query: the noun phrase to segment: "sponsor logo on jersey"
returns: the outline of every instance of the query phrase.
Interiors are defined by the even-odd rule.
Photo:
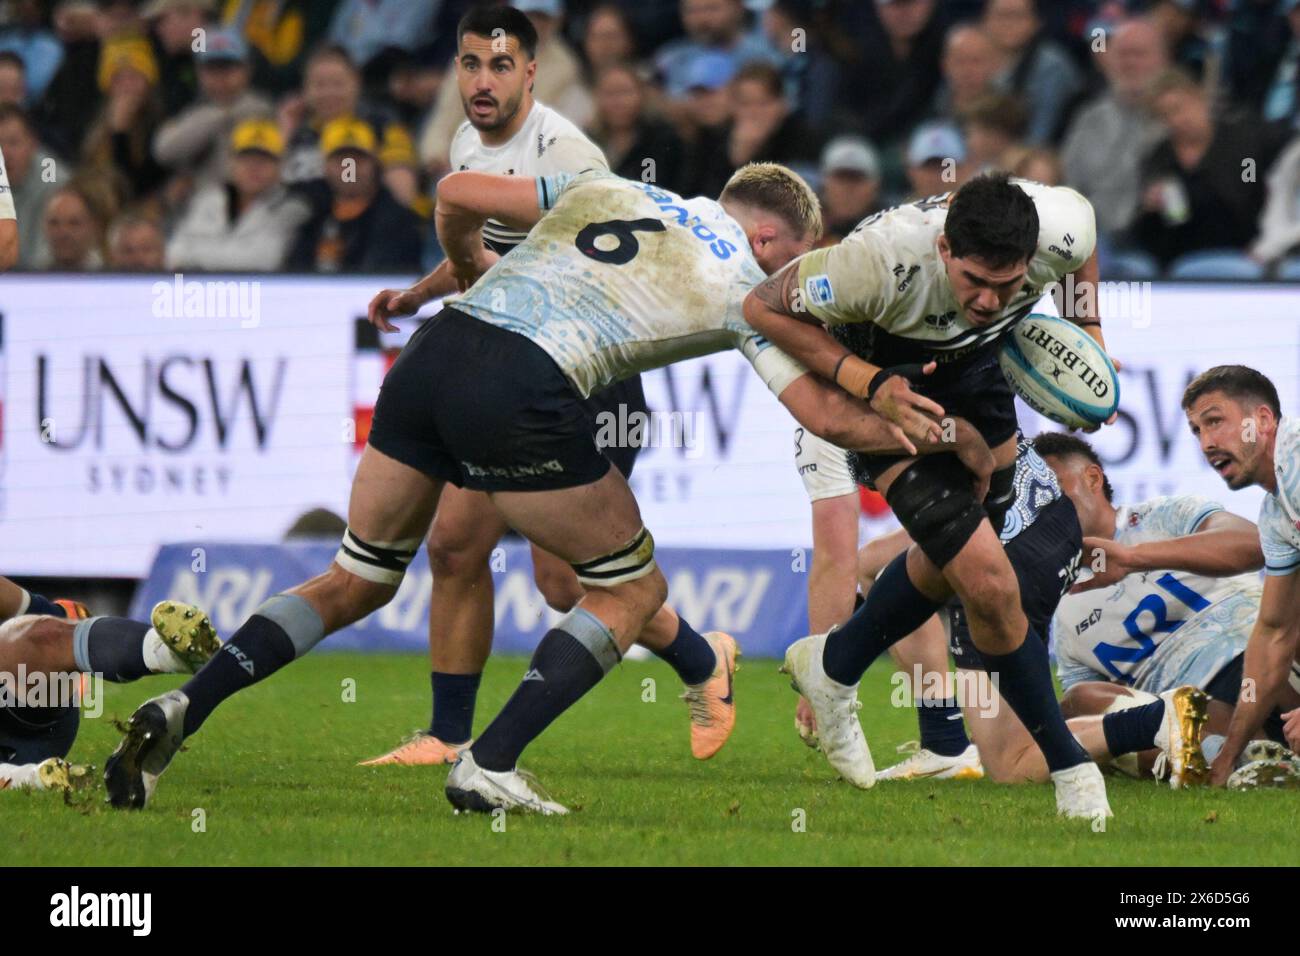
[[[834,303],[835,299],[832,285],[828,275],[822,274],[808,278],[806,282],[806,293],[811,303],[815,305],[825,305]]]
[[[1048,251],[1052,252],[1064,259],[1069,260],[1074,257],[1072,246],[1075,239],[1072,235],[1067,233],[1062,238],[1064,248],[1053,243],[1048,246]]]
[[[895,277],[900,279],[896,288],[899,293],[906,292],[915,276],[920,270],[919,264],[913,264],[910,268],[906,267],[902,264],[896,264],[892,271]]]
[[[930,314],[925,316],[923,320],[925,324],[931,328],[938,330],[946,330],[952,326],[956,319],[957,314],[956,311],[950,311],[940,314]]]
[[[544,154],[545,150],[557,142],[557,136],[553,136],[548,140],[544,140],[544,134],[539,133],[537,139],[537,154],[539,158]]]

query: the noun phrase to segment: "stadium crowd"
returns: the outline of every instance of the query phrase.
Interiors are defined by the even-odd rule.
[[[654,181],[685,195],[716,195],[733,171],[752,159],[782,162],[805,174],[823,199],[829,244],[880,207],[949,190],[990,167],[1081,190],[1096,205],[1104,277],[1300,278],[1300,0],[525,0],[516,0],[540,33],[536,96],[587,130],[621,176]],[[454,76],[455,24],[472,0],[9,0],[0,4],[0,143],[21,224],[20,269],[61,271],[118,270],[417,272],[441,259],[432,227],[431,186],[447,171],[450,140],[465,116]]]

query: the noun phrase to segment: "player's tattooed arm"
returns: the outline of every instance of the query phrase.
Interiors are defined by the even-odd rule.
[[[817,323],[816,319],[803,308],[799,280],[799,265],[797,261],[789,264],[768,278],[751,292],[763,305],[774,312],[792,317],[808,323]]]

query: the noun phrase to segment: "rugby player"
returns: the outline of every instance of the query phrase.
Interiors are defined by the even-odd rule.
[[[1224,365],[1209,369],[1192,380],[1183,392],[1182,405],[1192,432],[1209,464],[1233,491],[1256,484],[1266,491],[1257,523],[1265,573],[1257,615],[1242,658],[1242,683],[1223,743],[1211,766],[1210,783],[1225,786],[1247,744],[1256,737],[1279,705],[1293,700],[1300,689],[1295,610],[1300,604],[1300,468],[1300,420],[1282,417],[1277,389],[1264,374],[1242,365]]]
[[[431,724],[390,751],[361,765],[452,763],[470,740],[478,686],[493,641],[494,603],[490,555],[508,527],[486,493],[452,486],[443,490],[427,543],[433,581],[429,620],[432,704]],[[609,168],[603,153],[569,120],[533,98],[538,37],[530,18],[510,6],[471,9],[459,22],[456,77],[466,119],[450,143],[451,168],[534,177]],[[693,756],[711,758],[724,744],[734,724],[734,704],[729,691],[737,650],[733,638],[722,633],[700,636],[666,607],[647,627],[641,642],[674,667],[686,686]],[[382,330],[395,331],[391,318],[415,314],[426,302],[458,291],[449,259],[407,290],[384,289],[370,301],[369,320]],[[568,613],[583,594],[575,573],[565,561],[535,546],[531,550],[535,582],[550,608]],[[593,394],[588,401],[593,417],[607,411],[619,422],[647,409],[640,378],[633,375]],[[490,218],[482,227],[485,246],[503,256],[527,234]],[[606,449],[609,459],[625,478],[631,475],[640,446],[630,443]]]
[[[541,639],[520,687],[469,750],[462,750],[445,786],[450,801],[460,809],[522,808],[547,813],[565,812],[516,770],[522,749],[614,667],[664,601],[667,583],[654,562],[653,544],[625,479],[595,443],[587,396],[616,380],[688,357],[737,346],[803,424],[846,448],[953,450],[925,409],[933,405],[906,389],[894,391],[892,411],[917,439],[845,393],[817,379],[749,329],[740,314],[744,295],[756,282],[809,248],[822,227],[816,197],[796,174],[773,164],[753,164],[735,173],[719,200],[684,199],[650,184],[622,180],[602,171],[530,179],[465,171],[451,174],[438,185],[437,226],[458,283],[473,289],[416,331],[383,383],[369,440],[354,478],[347,531],[335,560],[323,574],[265,602],[185,687],[142,704],[104,772],[113,805],[143,807],[182,741],[194,734],[220,702],[304,654],[327,635],[389,602],[428,528],[446,482],[486,492],[512,528],[571,564],[586,591],[577,606]],[[530,231],[524,243],[493,265],[481,242],[487,217]]]
[[[1075,191],[985,173],[954,192],[871,216],[841,243],[810,253],[764,282],[745,301],[745,316],[752,327],[809,369],[889,412],[892,391],[904,389],[919,364],[939,360],[939,370],[914,386],[949,412],[967,418],[992,448],[997,465],[986,500],[974,498],[969,475],[948,456],[867,455],[863,468],[926,557],[961,598],[976,646],[1007,702],[1034,736],[1052,773],[1059,813],[1088,818],[1109,814],[1102,774],[1069,732],[1054,694],[1044,635],[1033,631],[1020,602],[1017,579],[997,536],[1012,498],[1017,425],[1012,393],[997,363],[997,338],[1031,310],[1046,288],[1072,274],[1076,285],[1096,282],[1095,219],[1089,202]],[[824,654],[797,653],[794,677],[814,708],[821,747],[845,778],[861,788],[874,783],[874,765],[854,712],[856,683],[874,658],[927,620],[943,590],[923,591],[909,566],[895,563],[887,569],[858,612],[824,641]],[[1099,320],[1072,316],[1102,345]],[[848,345],[830,334],[827,327],[845,326]]]
[[[73,605],[71,614],[30,613],[40,603],[34,595],[28,606],[0,624],[0,789],[74,789],[94,782],[87,767],[66,762],[80,723],[80,675],[93,674],[115,683],[126,683],[151,674],[193,674],[221,645],[205,614],[180,602],[161,602],[152,610],[152,625],[111,617],[88,617],[80,605]],[[14,607],[8,600],[13,583],[0,578],[0,613]],[[71,699],[57,699],[59,688],[72,690]],[[42,689],[36,702],[30,696],[37,683]]]
[[[858,551],[858,485],[853,475],[850,453],[799,427],[795,433],[796,466],[811,504],[813,552],[808,581],[809,633],[824,633],[848,620],[856,605],[859,582],[865,592],[883,568],[911,543],[902,528],[876,539]],[[913,699],[916,704],[920,737],[920,747],[900,764],[877,773],[877,779],[918,776],[969,779],[983,776],[977,749],[967,737],[948,668],[947,647],[939,619],[933,616],[915,632],[891,647],[889,652],[901,670],[914,677]],[[801,739],[811,748],[818,748],[815,717],[807,700],[801,696],[796,707],[795,728]]]
[[[1053,472],[1027,441],[1020,441],[1013,483],[1013,499],[1000,536],[1017,579],[1024,612],[1035,632],[1046,634],[1059,601],[1078,573],[1084,537],[1072,502],[1063,492]],[[1044,754],[1002,696],[997,681],[990,678],[983,656],[973,643],[959,603],[948,606],[949,645],[958,671],[956,685],[964,690],[956,697],[977,749],[977,762],[993,781],[1003,783],[1044,782],[1051,778]],[[1145,710],[1131,709],[1105,717],[1080,717],[1067,725],[1083,749],[1095,760],[1106,762],[1133,751],[1154,748],[1167,752],[1171,786],[1182,786],[1204,779],[1207,771],[1199,750],[1204,698],[1194,687],[1172,688]],[[944,578],[920,548],[901,537],[907,552],[896,555],[879,578],[883,581],[906,572],[927,593],[944,591]],[[967,778],[979,776],[968,762],[951,761],[949,773],[928,772],[905,761],[890,779]],[[824,644],[825,635],[815,635],[794,644],[786,656],[785,670],[798,670],[798,656],[813,654]],[[939,667],[931,648],[921,654],[932,670],[947,671],[946,661]],[[914,644],[931,639],[933,629],[913,635]],[[868,617],[876,605],[869,601],[858,613]],[[1192,715],[1188,724],[1173,720],[1175,713]],[[938,613],[946,602],[936,597],[930,609]],[[891,623],[880,620],[872,625],[887,631]],[[1165,703],[1184,700],[1181,710]],[[897,534],[889,536],[893,545],[901,541]],[[1062,812],[1078,816],[1067,807]]]
[[[1252,522],[1225,511],[1221,503],[1196,495],[1163,496],[1133,505],[1116,506],[1102,463],[1088,442],[1069,434],[1043,433],[1034,442],[1075,505],[1084,534],[1085,567],[1096,564],[1100,570],[1073,588],[1057,608],[1054,631],[1058,678],[1065,692],[1061,705],[1067,716],[1101,714],[1154,701],[1154,696],[1177,686],[1193,685],[1209,696],[1204,746],[1207,757],[1217,755],[1241,686],[1243,653],[1259,610],[1262,587],[1257,571],[1264,565],[1257,528]],[[1146,751],[1114,762],[1124,772],[1134,777],[1152,770],[1156,754]],[[1271,741],[1283,743],[1282,714],[1276,707],[1262,728]],[[1280,699],[1282,706],[1300,705],[1300,694],[1286,686]]]

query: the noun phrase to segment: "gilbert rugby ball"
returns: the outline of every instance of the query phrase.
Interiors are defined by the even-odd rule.
[[[1072,428],[1088,428],[1104,423],[1117,410],[1120,394],[1118,376],[1111,360],[1084,329],[1064,319],[1043,314],[1031,314],[1014,326],[1004,338],[999,357],[1001,367],[1008,381],[1028,406],[1046,417]]]

